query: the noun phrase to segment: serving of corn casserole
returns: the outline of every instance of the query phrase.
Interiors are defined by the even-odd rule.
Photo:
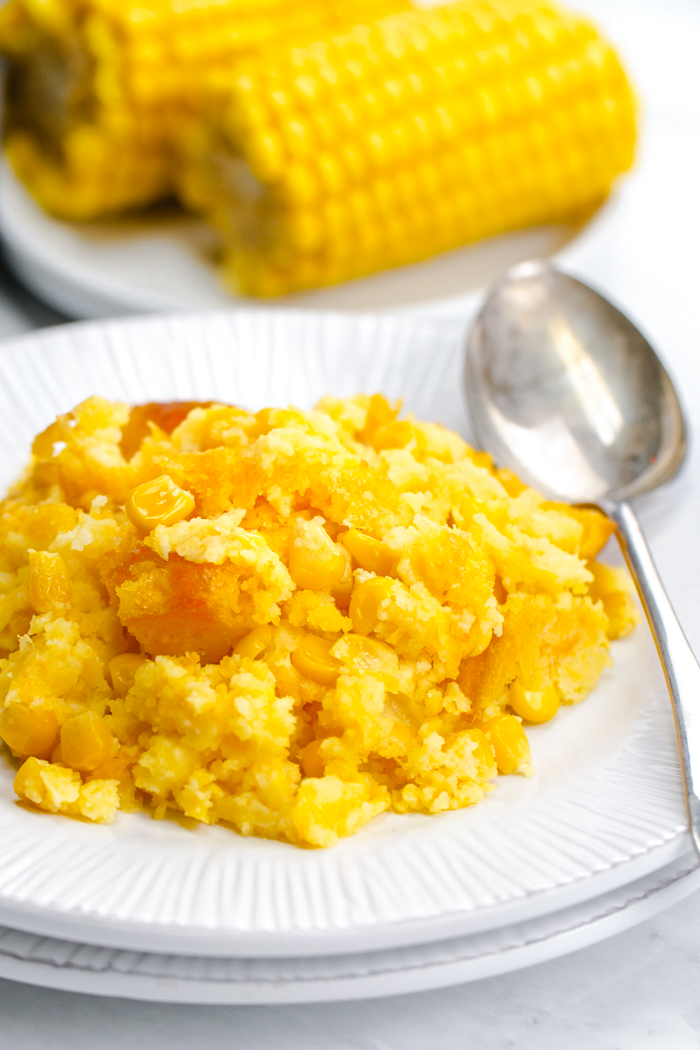
[[[448,429],[406,418],[382,396],[325,397],[314,411],[268,408],[256,413],[212,402],[129,405],[92,397],[50,425],[34,442],[30,466],[0,507],[0,734],[16,764],[15,791],[24,804],[104,823],[119,810],[178,815],[304,846],[330,846],[384,811],[434,814],[480,802],[497,773],[533,773],[524,723],[541,724],[586,696],[610,661],[610,641],[629,632],[638,618],[624,572],[595,561],[614,528],[601,512],[548,502]]]
[[[464,0],[432,7],[415,7],[407,0],[312,0],[302,5],[286,0],[133,0],[12,0],[0,10],[0,51],[8,60],[5,150],[13,168],[42,206],[59,217],[86,221],[175,195],[219,232],[222,276],[233,292],[266,297],[327,285],[421,259],[501,232],[538,224],[579,222],[605,199],[618,176],[633,164],[636,110],[631,90],[614,49],[588,20],[544,0]]]

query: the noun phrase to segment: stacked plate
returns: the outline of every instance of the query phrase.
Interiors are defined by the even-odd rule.
[[[241,838],[226,828],[153,821],[146,815],[120,815],[112,826],[96,826],[32,811],[13,800],[11,763],[0,755],[0,976],[66,989],[177,1002],[295,1002],[391,994],[459,982],[512,969],[590,944],[655,912],[700,885],[700,874],[691,855],[670,705],[650,635],[642,626],[614,648],[614,663],[585,704],[563,710],[554,722],[528,730],[538,774],[532,780],[501,776],[493,793],[479,807],[433,817],[384,815],[330,851],[307,851],[277,842]],[[79,324],[7,342],[0,357],[0,486],[5,487],[21,470],[32,437],[56,415],[93,393],[129,401],[218,399],[257,408],[270,404],[312,405],[321,395],[382,391],[416,414],[469,434],[462,389],[463,323],[335,314],[257,310]],[[682,512],[690,532],[695,515],[686,502]]]

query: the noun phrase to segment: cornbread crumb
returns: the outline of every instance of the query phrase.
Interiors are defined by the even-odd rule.
[[[24,762],[15,779],[13,786],[19,798],[49,812],[84,817],[94,822],[107,823],[112,821],[119,804],[116,780],[92,780],[83,784],[79,773],[62,765],[53,765],[46,761],[31,756]]]

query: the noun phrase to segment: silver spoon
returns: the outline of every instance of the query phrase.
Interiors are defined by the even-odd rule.
[[[493,288],[473,326],[467,345],[467,394],[476,437],[495,459],[551,498],[576,503],[595,503],[614,519],[620,543],[642,599],[664,669],[674,709],[693,845],[700,856],[700,668],[674,613],[629,500],[669,481],[678,471],[687,453],[686,432],[682,410],[670,379],[651,346],[629,320],[598,293],[543,261],[516,266]]]

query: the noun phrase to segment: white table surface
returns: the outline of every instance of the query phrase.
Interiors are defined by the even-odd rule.
[[[472,1050],[698,1050],[700,1046],[700,892],[658,916],[607,941],[563,958],[518,972],[444,990],[368,1002],[278,1007],[223,1007],[162,1005],[76,995],[0,981],[0,1050],[94,1050],[217,1050],[229,1046],[241,1050],[406,1050]],[[679,384],[695,433],[700,425],[700,218],[700,62],[700,0],[581,0],[580,5],[599,17],[622,46],[645,103],[646,146],[656,171],[664,206],[651,218],[647,246],[637,230],[629,230],[627,250],[607,260],[597,282],[639,321],[662,352]],[[0,266],[0,338],[63,320],[22,291]],[[696,610],[700,584],[700,555],[684,531],[688,558],[683,576],[665,573],[669,591],[696,651],[700,651],[700,617]],[[684,511],[682,489],[671,495],[671,520],[658,508],[643,513],[652,545],[662,533],[665,544],[674,532],[673,519]],[[645,93],[647,69],[660,62],[667,69],[664,92]],[[635,26],[659,19],[658,49],[651,53]],[[680,485],[692,488],[700,483],[700,464],[694,454]],[[663,550],[657,550],[660,569],[664,572]]]

